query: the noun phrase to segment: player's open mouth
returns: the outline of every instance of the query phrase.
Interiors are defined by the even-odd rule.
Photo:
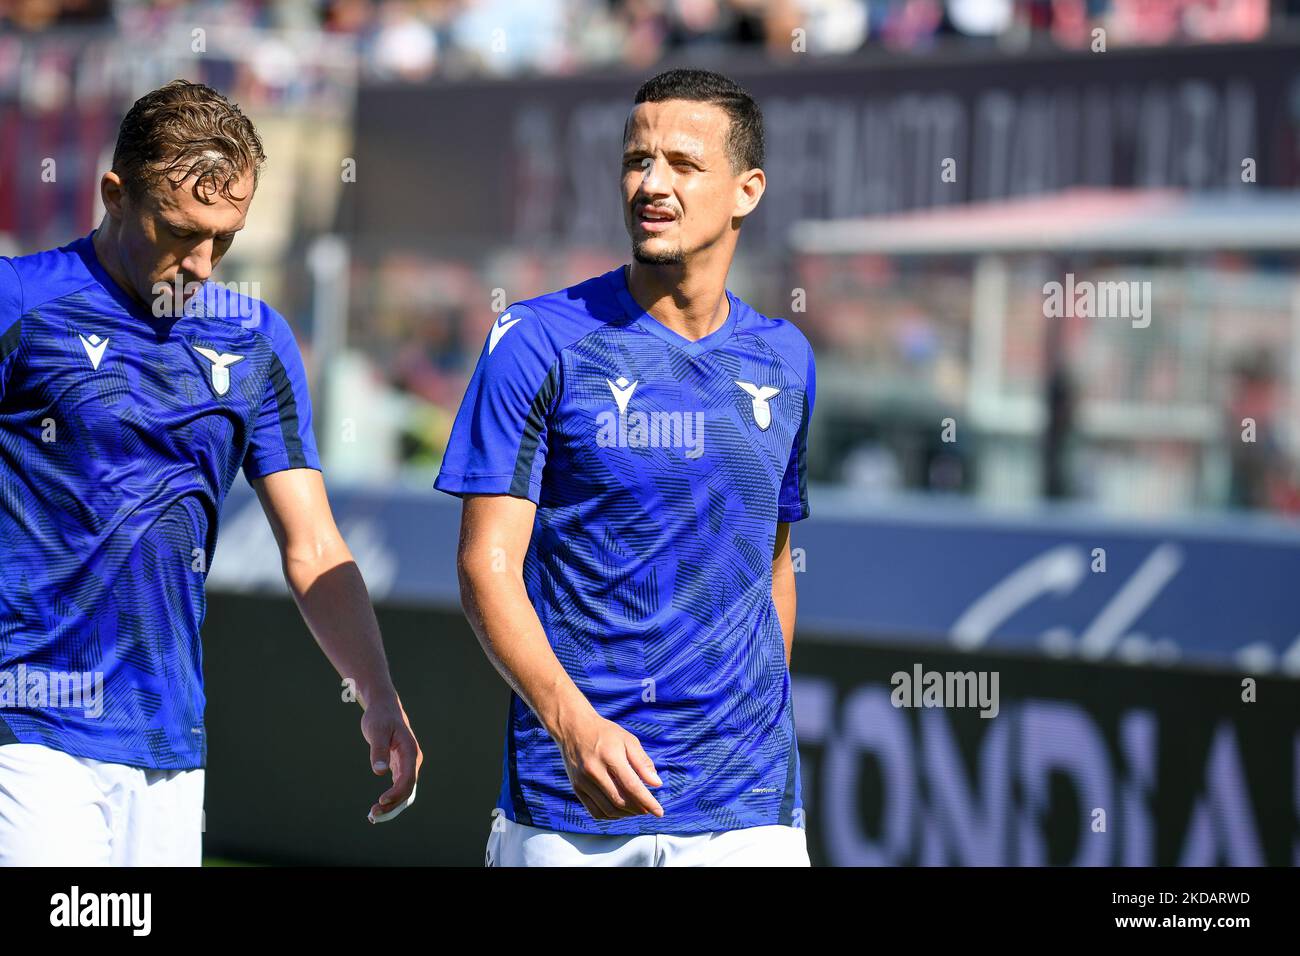
[[[648,207],[643,206],[638,210],[637,223],[642,230],[649,232],[659,232],[666,229],[676,222],[677,216],[673,211],[664,208]]]

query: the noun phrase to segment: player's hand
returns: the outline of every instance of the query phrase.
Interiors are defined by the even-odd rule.
[[[664,810],[647,788],[663,786],[653,764],[636,737],[616,724],[592,712],[571,728],[560,734],[558,740],[568,775],[576,795],[593,818],[612,820],[649,813],[661,818]]]
[[[361,723],[362,734],[370,745],[370,760],[373,773],[380,776],[392,770],[393,784],[370,809],[369,818],[372,823],[383,822],[394,817],[413,801],[420,767],[422,763],[422,753],[399,700],[394,696],[389,700],[373,703],[366,707]]]

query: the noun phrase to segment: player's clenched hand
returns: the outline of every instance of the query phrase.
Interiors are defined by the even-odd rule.
[[[595,819],[616,819],[649,813],[661,818],[665,812],[646,786],[657,787],[662,785],[652,762],[636,737],[615,723],[601,717],[593,712],[560,734],[557,738],[574,793]]]
[[[362,733],[369,744],[372,770],[377,776],[392,770],[393,784],[370,810],[369,817],[372,823],[391,819],[413,801],[419,771],[422,761],[422,753],[399,700],[395,696],[390,700],[377,702],[367,706],[361,722]]]

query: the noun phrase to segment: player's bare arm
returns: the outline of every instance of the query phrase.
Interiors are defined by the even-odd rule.
[[[377,622],[363,577],[339,532],[330,509],[321,473],[308,467],[275,472],[252,482],[275,536],[281,555],[285,578],[304,619],[320,647],[342,678],[354,680],[364,712],[360,728],[369,745],[372,770],[378,776],[391,770],[393,783],[371,809],[371,819],[405,805],[413,793],[423,757],[391,678]]]
[[[485,858],[489,866],[723,864],[808,865],[788,666],[795,613],[787,531],[774,525],[808,517],[806,434],[815,396],[813,357],[805,337],[788,321],[760,314],[727,288],[726,279],[741,225],[764,192],[762,115],[755,101],[731,79],[704,70],[669,70],[641,84],[625,127],[621,187],[633,261],[563,290],[514,301],[493,323],[452,428],[435,487],[464,500],[460,550],[461,603],[489,657],[512,688],[501,792]]]
[[[790,524],[786,522],[777,522],[772,572],[772,597],[781,625],[784,642],[787,667],[790,667],[796,614],[796,589],[790,545]]]
[[[653,764],[635,736],[597,713],[556,658],[525,588],[522,570],[534,524],[535,503],[507,495],[470,495],[464,499],[458,557],[458,571],[463,609],[488,657],[505,680],[530,707],[559,746],[576,796],[595,819],[615,819],[649,813],[662,818],[663,809],[647,788],[662,785]]]

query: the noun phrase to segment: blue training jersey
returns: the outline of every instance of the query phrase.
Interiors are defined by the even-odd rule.
[[[89,236],[60,249],[0,262],[0,741],[41,744],[78,756],[148,768],[184,769],[204,766],[206,754],[200,626],[205,612],[204,584],[213,554],[222,502],[241,466],[250,479],[288,468],[319,468],[303,365],[291,331],[282,316],[260,302],[210,282],[189,301],[181,318],[157,318],[116,284],[97,259]]]
[[[514,304],[495,321],[455,421],[436,487],[452,494],[511,494],[539,505],[523,571],[527,592],[557,658],[598,713],[637,736],[665,784],[654,792],[666,815],[594,820],[573,794],[558,747],[525,702],[511,694],[499,806],[516,822],[552,830],[601,834],[692,833],[801,822],[799,764],[782,632],[771,594],[776,525],[807,517],[806,448],[815,390],[813,353],[803,334],[787,321],[765,317],[728,292],[729,314],[721,328],[694,343],[667,328],[635,304],[622,267],[568,289]]]

